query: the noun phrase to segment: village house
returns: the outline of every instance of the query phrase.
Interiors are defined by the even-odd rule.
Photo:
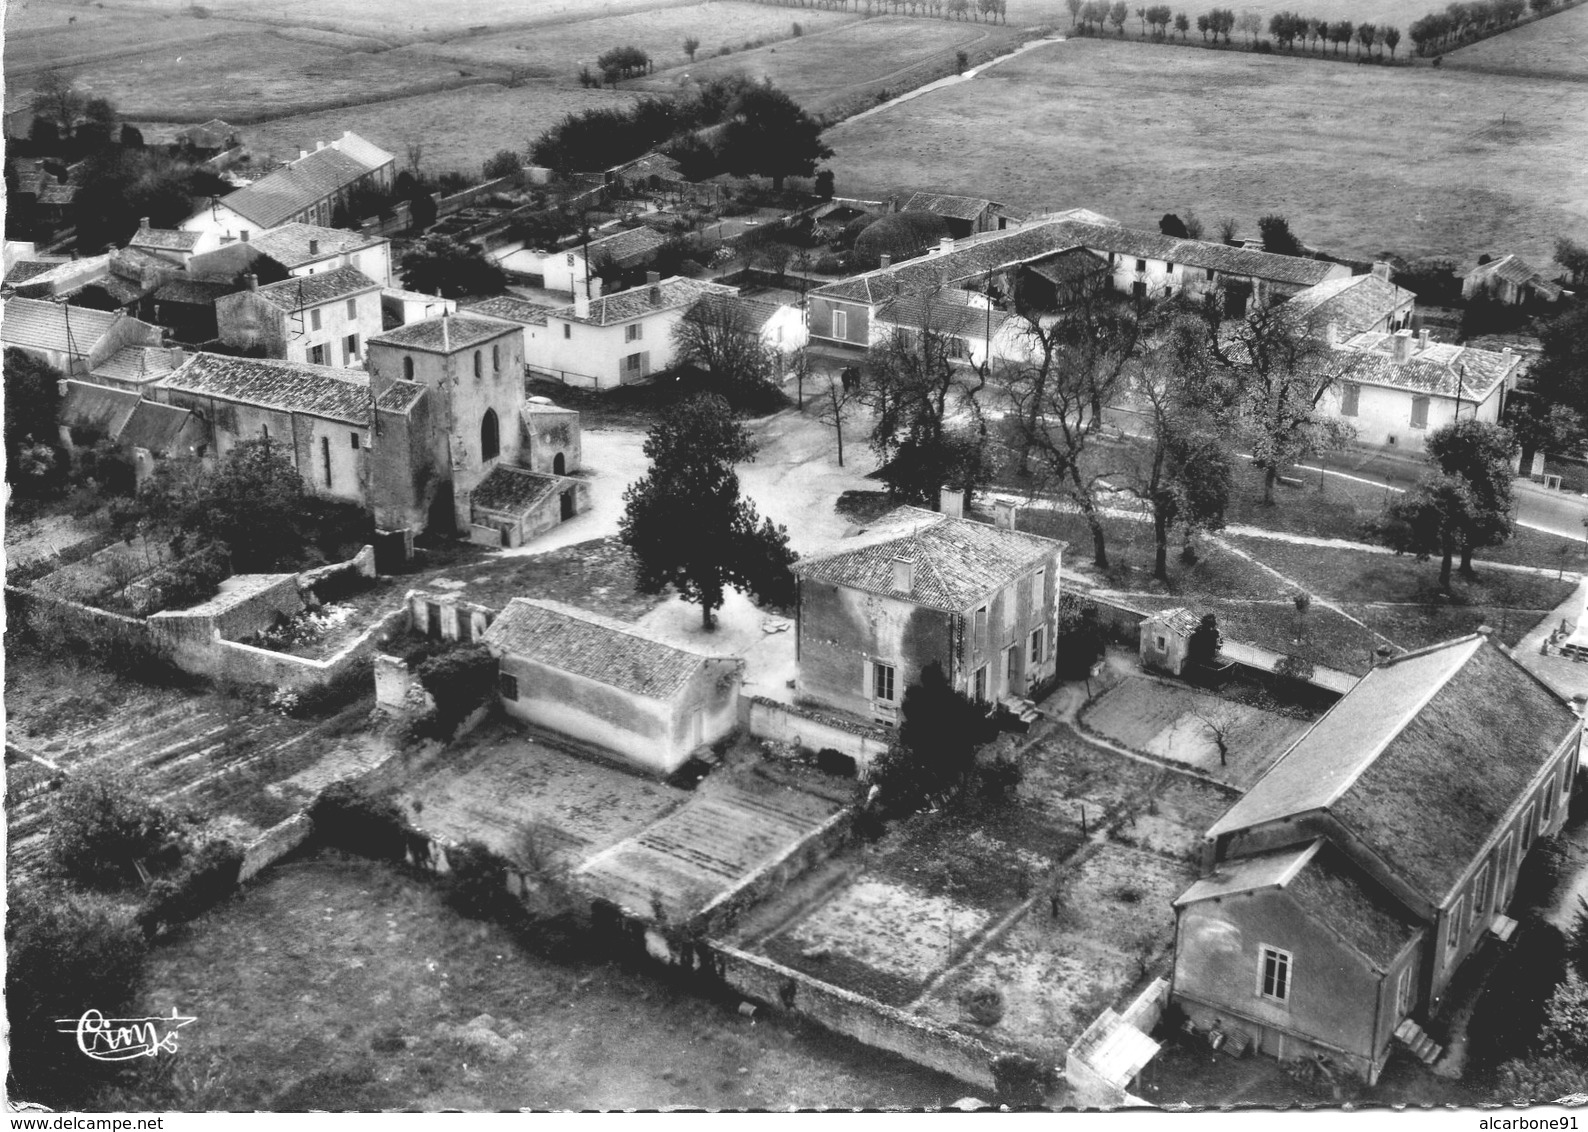
[[[529,343],[530,327],[545,328],[547,312],[555,308],[542,304],[534,303],[510,294],[505,294],[477,300],[468,304],[464,309],[467,314],[501,320],[519,326],[526,358],[530,356]]]
[[[1487,296],[1505,305],[1523,305],[1534,301],[1555,302],[1562,298],[1563,290],[1559,285],[1548,279],[1521,257],[1512,254],[1476,266],[1463,276],[1462,297],[1469,300],[1480,296]]]
[[[1473,635],[1397,657],[1375,668],[1307,731],[1205,834],[1201,878],[1176,900],[1177,927],[1172,996],[1198,1031],[1284,1059],[1320,1054],[1373,1083],[1398,1039],[1431,1064],[1442,1052],[1423,1032],[1465,960],[1488,942],[1519,930],[1507,911],[1524,860],[1539,840],[1561,829],[1577,771],[1582,725],[1572,708],[1485,635]]]
[[[626,273],[644,267],[654,259],[657,252],[667,241],[650,228],[642,226],[591,239],[587,244],[576,244],[563,251],[545,253],[541,263],[544,289],[574,295],[588,293],[593,297],[602,294],[598,273],[607,268]]]
[[[107,312],[37,299],[14,297],[5,301],[0,311],[0,342],[6,349],[19,349],[34,355],[70,376],[85,376],[126,346],[162,346],[164,336],[159,328],[120,312]]]
[[[195,346],[215,340],[219,335],[217,304],[221,299],[243,290],[243,285],[229,282],[195,280],[184,275],[178,275],[164,280],[146,298],[142,305],[149,320],[167,329],[175,340]]]
[[[1315,328],[1334,327],[1334,333],[1341,340],[1372,332],[1391,334],[1411,327],[1415,309],[1416,294],[1389,282],[1387,265],[1376,265],[1375,271],[1369,274],[1331,278],[1298,293],[1289,300],[1285,309]]]
[[[910,196],[900,208],[900,212],[928,212],[943,218],[952,237],[961,238],[984,232],[1002,230],[1020,222],[1020,217],[1013,213],[1003,204],[986,199],[935,193],[917,192]]]
[[[897,725],[902,697],[928,664],[938,663],[952,688],[977,703],[1006,706],[1020,716],[1029,713],[1028,697],[1054,674],[1061,542],[1015,531],[1013,508],[1000,509],[1000,526],[960,518],[958,493],[945,493],[943,513],[902,506],[866,526],[862,531],[801,559],[794,567],[798,584],[796,622],[796,701],[867,720]]]
[[[892,338],[902,350],[919,350],[925,335],[936,336],[949,358],[979,367],[990,361],[1022,358],[1030,352],[1021,320],[996,307],[986,294],[950,289],[922,294],[904,294],[879,306],[872,321],[874,344]]]
[[[510,717],[610,751],[639,768],[662,776],[676,770],[693,752],[728,735],[736,728],[744,662],[738,658],[713,656],[672,645],[634,625],[551,601],[514,597],[484,632],[482,641],[500,660],[499,701]]]
[[[211,157],[241,144],[237,128],[217,117],[195,126],[191,126],[176,132],[172,137],[172,150],[190,159]]]
[[[251,276],[245,290],[219,298],[215,304],[219,339],[235,349],[263,351],[263,356],[316,365],[347,368],[362,366],[365,344],[384,329],[379,283],[349,265],[311,276],[293,276],[274,284],[259,287]]]
[[[389,239],[311,223],[289,222],[195,256],[188,265],[193,276],[204,278],[239,278],[252,273],[265,283],[277,282],[289,276],[305,276],[327,273],[341,267],[351,267],[387,287],[393,282]]]
[[[528,344],[527,362],[531,372],[566,384],[595,389],[608,389],[639,381],[674,365],[673,329],[696,300],[707,294],[736,295],[735,288],[679,277],[660,279],[653,274],[646,285],[590,300],[576,293],[574,305],[546,312],[546,326],[525,325]]]
[[[62,442],[70,449],[104,439],[118,447],[134,470],[134,483],[140,487],[161,459],[198,456],[210,438],[203,421],[191,410],[142,397],[140,391],[69,379],[63,383],[60,419]]]
[[[211,250],[220,247],[219,237],[211,231],[195,231],[151,228],[149,218],[140,219],[140,227],[129,240],[127,246],[142,250],[167,261],[177,268],[185,268],[194,255]]]
[[[1359,443],[1422,451],[1429,433],[1462,418],[1499,423],[1508,394],[1516,388],[1523,370],[1522,357],[1507,347],[1497,352],[1431,341],[1426,330],[1416,335],[1404,329],[1391,333],[1376,331],[1359,334],[1337,348],[1355,356],[1348,380],[1326,394],[1320,408],[1355,426]]]
[[[299,157],[246,186],[202,206],[180,226],[185,230],[210,234],[224,243],[249,237],[292,221],[328,226],[338,206],[345,206],[353,189],[361,187],[389,190],[395,185],[396,158],[348,130],[328,145],[317,141],[315,151],[301,150]]]

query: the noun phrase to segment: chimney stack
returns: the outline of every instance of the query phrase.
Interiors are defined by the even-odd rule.
[[[316,152],[323,150],[325,147],[325,142],[317,140],[316,143]]]
[[[248,291],[257,291],[258,287],[258,280],[256,274],[250,273],[245,276],[245,284]]]
[[[907,594],[913,591],[914,566],[911,560],[901,557],[897,557],[892,560],[892,587],[893,591]]]
[[[1396,364],[1404,364],[1410,360],[1413,354],[1414,340],[1413,336],[1409,330],[1401,330],[1391,336],[1391,344],[1392,358]]]
[[[964,491],[944,489],[940,493],[940,513],[952,518],[963,518],[964,504]]]
[[[581,292],[576,291],[574,298],[574,306],[575,316],[580,319],[588,319],[590,316],[590,298]]]
[[[1391,264],[1386,261],[1377,261],[1373,264],[1371,273],[1376,276],[1384,280],[1389,281],[1392,279],[1393,269]]]
[[[882,253],[879,258],[879,264],[880,268],[885,269],[891,267],[891,255],[887,253]]]
[[[308,252],[310,256],[314,256],[318,254],[319,248],[319,239],[311,238],[308,243]]]
[[[141,217],[139,223],[139,231],[142,232],[148,231],[150,227],[150,217]]]
[[[1016,530],[1018,507],[1012,500],[999,499],[994,501],[994,526],[999,529],[1011,531]]]
[[[300,153],[299,160],[305,159],[308,155],[308,151],[305,149],[300,149]]]
[[[1418,333],[1419,350],[1424,350],[1428,347],[1430,340],[1430,331],[1425,328]]]
[[[647,280],[649,291],[649,301],[652,306],[660,306],[662,301],[661,289],[659,281],[659,274],[655,272],[647,272]]]
[[[181,366],[185,359],[185,355],[183,349],[179,346],[170,346],[168,361],[170,366],[173,370]]]
[[[955,247],[955,242],[954,238],[950,236],[940,238],[939,249],[940,254],[945,254],[953,252]]]
[[[1326,337],[1327,343],[1330,347],[1334,347],[1338,345],[1338,328],[1336,323],[1332,320],[1327,323],[1326,330]]]

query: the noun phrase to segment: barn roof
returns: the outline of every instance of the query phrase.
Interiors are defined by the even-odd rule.
[[[736,289],[723,285],[676,276],[661,281],[654,286],[659,290],[656,301],[651,298],[652,285],[647,284],[594,299],[590,302],[588,316],[578,316],[575,306],[564,307],[547,313],[561,320],[599,326],[612,325],[629,321],[649,314],[689,307],[698,299],[708,294],[736,294]]]
[[[367,381],[340,375],[327,367],[279,360],[243,358],[199,352],[158,384],[168,389],[333,419],[364,426],[369,420],[371,398]]]
[[[192,417],[191,410],[180,407],[145,399],[140,401],[116,438],[119,442],[148,450],[152,453],[170,455],[182,431]]]
[[[949,218],[973,221],[989,208],[1002,208],[998,203],[988,199],[937,193],[916,192],[905,202],[900,211],[925,211]]]
[[[1293,296],[1287,305],[1288,309],[1318,325],[1334,323],[1341,336],[1349,337],[1370,330],[1416,299],[1414,294],[1377,275],[1367,274],[1325,280]]]
[[[100,340],[124,316],[119,312],[108,312],[23,297],[14,297],[4,301],[0,327],[0,339],[5,345],[27,349],[60,352],[86,356]]]
[[[222,198],[223,204],[263,228],[272,228],[347,187],[396,158],[349,131],[328,146],[313,151]]]
[[[491,318],[472,318],[449,314],[442,314],[426,320],[406,324],[370,338],[370,344],[381,344],[444,353],[450,353],[515,332],[515,328],[508,325],[502,320]]]
[[[470,493],[469,502],[472,507],[515,514],[521,514],[557,493],[563,486],[562,478],[504,465],[497,465]]]

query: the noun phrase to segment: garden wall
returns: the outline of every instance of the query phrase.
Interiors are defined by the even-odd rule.
[[[245,848],[243,860],[238,876],[238,885],[244,883],[300,845],[309,837],[313,829],[312,822],[305,813],[299,812],[268,830]]]
[[[516,188],[520,185],[522,178],[520,174],[511,174],[463,190],[453,195],[442,197],[437,201],[437,212],[438,218],[447,216],[460,211],[492,193],[508,191]]]
[[[239,574],[225,580],[216,596],[190,608],[158,612],[149,617],[150,626],[174,641],[208,641],[214,638],[241,638],[270,627],[280,617],[291,618],[303,609],[297,574]]]
[[[764,697],[742,697],[741,704],[742,723],[754,737],[793,745],[815,752],[829,748],[837,750],[855,760],[860,776],[864,777],[875,759],[887,751],[889,745],[886,729],[879,727],[867,727],[811,710],[781,703]]]
[[[984,1089],[995,1090],[997,1086],[990,1067],[996,1052],[980,1040],[842,988],[827,984],[763,957],[751,954],[714,939],[701,945],[717,977],[730,988],[747,997],[805,1017],[830,1030]]]
[[[726,931],[741,915],[763,900],[782,891],[817,865],[836,854],[851,842],[853,834],[853,813],[848,807],[832,816],[776,858],[764,865],[712,900],[691,919],[691,927],[706,934]]]
[[[1083,609],[1093,609],[1099,622],[1113,643],[1127,645],[1133,648],[1138,644],[1140,624],[1150,615],[1144,611],[1122,602],[1083,593],[1076,596]]]
[[[326,659],[311,659],[259,648],[234,641],[212,637],[203,648],[187,642],[178,651],[178,663],[205,664],[206,668],[190,668],[216,678],[245,683],[262,683],[299,690],[327,685],[375,652],[377,639],[405,625],[408,614],[406,608],[388,612],[342,649]]]
[[[323,583],[344,574],[354,574],[367,578],[375,578],[377,574],[374,546],[366,544],[352,559],[319,567],[300,573],[297,577],[299,589],[313,589]]]

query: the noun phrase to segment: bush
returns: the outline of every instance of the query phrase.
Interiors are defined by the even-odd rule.
[[[402,861],[405,857],[413,832],[401,811],[391,799],[369,797],[347,781],[333,783],[316,800],[309,811],[315,834],[327,844],[360,855],[386,861]]]
[[[482,170],[484,179],[488,181],[515,175],[521,171],[522,165],[519,155],[512,150],[500,150],[485,162]]]
[[[965,1014],[971,1021],[982,1026],[992,1026],[1001,1020],[1005,1011],[1004,997],[996,987],[978,987],[967,990],[960,1001]]]
[[[879,267],[881,254],[889,254],[894,263],[920,256],[950,233],[946,220],[932,212],[901,212],[888,215],[869,224],[858,236],[854,245],[854,260],[857,267],[867,270]]]
[[[498,668],[497,660],[484,645],[475,644],[456,647],[421,662],[415,670],[421,684],[435,701],[431,737],[450,739],[464,719],[494,693]]]
[[[469,918],[501,920],[512,905],[506,886],[507,876],[506,862],[478,840],[471,839],[448,850],[446,855],[449,868],[444,884],[446,903]]]
[[[847,257],[830,253],[826,253],[817,258],[813,266],[816,272],[822,274],[840,274],[848,271],[848,261]]]
[[[113,1018],[133,1003],[143,979],[147,939],[127,911],[95,896],[12,891],[6,925],[6,1006],[10,1027],[10,1080],[12,1096],[59,1106],[81,1108],[97,1078],[114,1071],[114,1064],[87,1060],[77,1048],[73,1035],[58,1033],[56,1018],[76,1018],[91,1008]]]
[[[180,821],[170,811],[145,799],[124,776],[90,772],[72,777],[53,802],[47,853],[51,869],[70,879],[93,888],[112,890],[130,885],[140,880],[134,861],[151,862],[168,855],[174,859],[180,856]]]
[[[221,838],[205,842],[177,875],[157,879],[147,891],[137,919],[146,935],[153,936],[161,924],[174,924],[192,920],[235,890],[244,857],[243,850],[229,839]]]
[[[218,593],[220,585],[231,573],[228,550],[223,544],[213,543],[185,555],[173,564],[158,571],[149,580],[159,593],[159,609],[184,609],[205,601]]]
[[[1503,1062],[1527,1054],[1545,1024],[1547,1005],[1565,973],[1565,946],[1561,932],[1543,920],[1531,920],[1520,927],[1506,962],[1497,967],[1477,1002],[1468,1025],[1469,1055],[1474,1070],[1495,1072]]]

